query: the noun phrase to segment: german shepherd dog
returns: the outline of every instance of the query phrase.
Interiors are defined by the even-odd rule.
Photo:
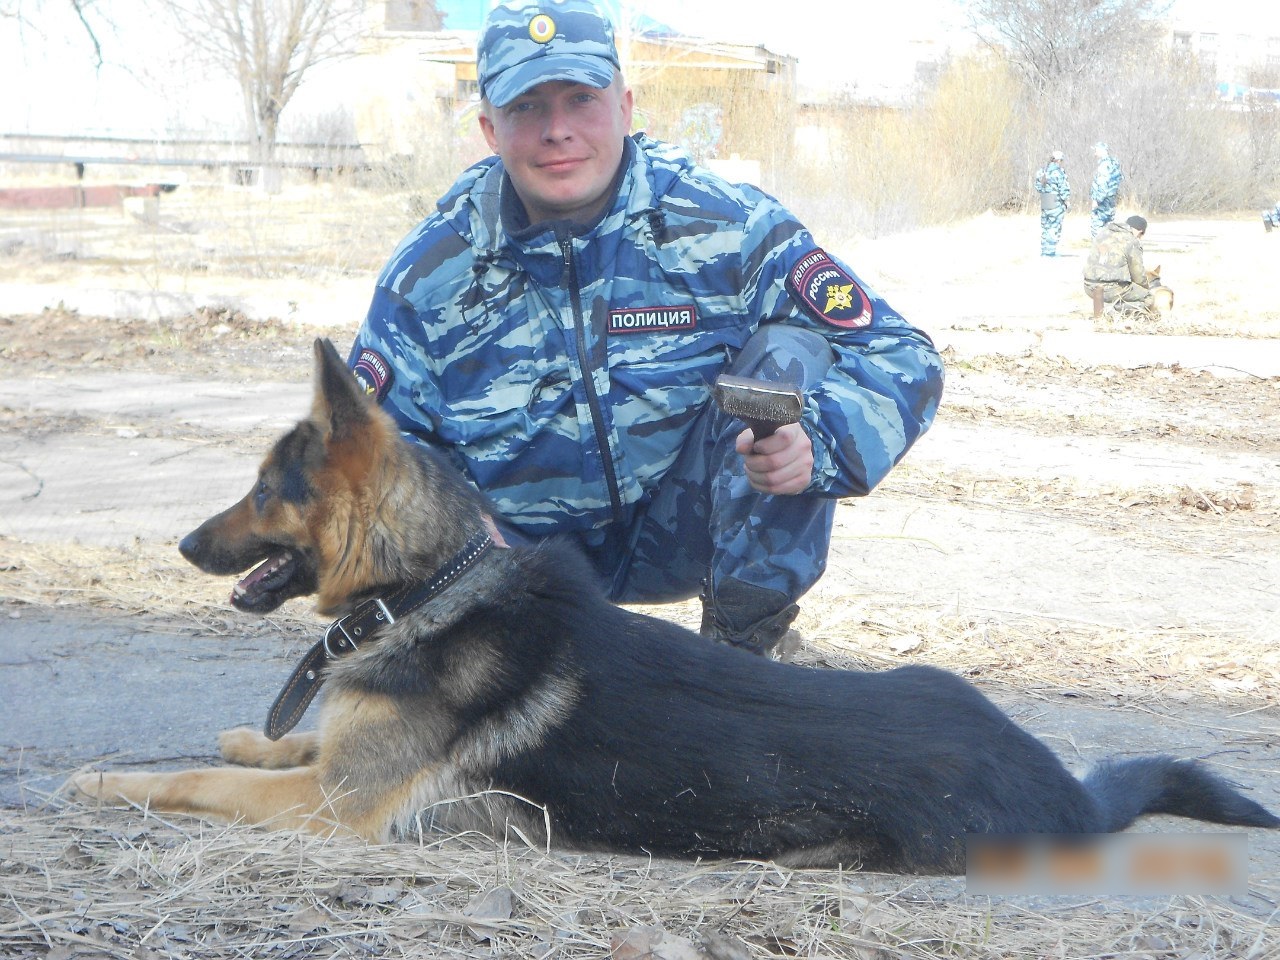
[[[1234,825],[1276,827],[1280,820],[1193,760],[1153,757],[1106,761],[1078,781],[1050,751],[959,676],[918,664],[877,673],[816,669],[761,658],[608,603],[585,559],[565,544],[510,548],[490,543],[484,499],[440,456],[402,440],[393,421],[366,396],[329,341],[318,342],[313,412],[274,444],[249,495],[181,540],[180,552],[205,572],[227,576],[261,564],[236,585],[232,603],[243,611],[268,612],[293,596],[315,593],[320,612],[339,616],[333,649],[308,669],[328,686],[316,731],[274,739],[244,728],[221,735],[221,755],[236,766],[174,772],[82,773],[72,783],[82,796],[182,813],[384,841],[424,823],[503,836],[507,830],[562,848],[686,858],[771,859],[790,866],[842,866],[901,873],[959,873],[966,868],[966,835],[1093,834],[1120,830],[1145,813],[1163,813]]]
[[[1156,318],[1167,318],[1172,315],[1174,302],[1174,295],[1172,290],[1163,284],[1161,277],[1161,267],[1158,265],[1146,271],[1147,285],[1152,295],[1152,309]]]

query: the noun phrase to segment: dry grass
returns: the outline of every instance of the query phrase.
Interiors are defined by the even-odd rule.
[[[993,898],[965,895],[961,880],[786,870],[764,863],[673,864],[639,858],[557,854],[479,837],[420,836],[416,843],[381,846],[164,819],[148,812],[118,813],[69,808],[40,812],[0,812],[0,865],[6,891],[0,905],[0,940],[6,957],[198,957],[202,960],[253,957],[507,957],[744,960],[748,957],[948,958],[1191,957],[1267,958],[1280,949],[1268,919],[1224,900],[1189,897],[1105,904],[1093,898]],[[1256,890],[1273,901],[1280,890]]]
[[[172,546],[138,542],[127,548],[100,548],[68,543],[25,543],[0,536],[0,585],[0,598],[7,602],[12,614],[26,607],[77,607],[133,618],[138,629],[163,631],[186,630],[217,636],[243,634],[251,624],[260,632],[273,631],[294,636],[311,634],[322,625],[300,602],[262,619],[245,617],[227,604],[228,582],[207,576],[183,561]]]

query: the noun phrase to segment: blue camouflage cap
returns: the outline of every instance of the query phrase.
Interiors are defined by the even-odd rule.
[[[549,81],[568,81],[602,89],[611,84],[620,65],[611,20],[590,0],[517,0],[494,7],[486,19],[477,51],[477,72],[481,95],[496,107],[504,106],[534,86]]]

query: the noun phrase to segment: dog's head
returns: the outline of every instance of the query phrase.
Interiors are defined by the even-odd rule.
[[[279,439],[260,467],[256,485],[241,501],[207,521],[181,540],[179,548],[184,557],[206,573],[235,575],[257,564],[235,587],[230,601],[241,611],[269,613],[291,598],[317,592],[320,612],[330,613],[354,594],[386,574],[368,568],[377,552],[367,549],[368,505],[387,499],[383,478],[396,474],[386,466],[404,453],[394,423],[368,398],[329,340],[316,340],[315,395],[311,415]]]

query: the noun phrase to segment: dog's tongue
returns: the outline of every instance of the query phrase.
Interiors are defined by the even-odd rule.
[[[232,605],[242,605],[253,600],[254,594],[260,592],[273,575],[292,561],[292,554],[287,550],[268,558],[235,585],[231,598]]]

